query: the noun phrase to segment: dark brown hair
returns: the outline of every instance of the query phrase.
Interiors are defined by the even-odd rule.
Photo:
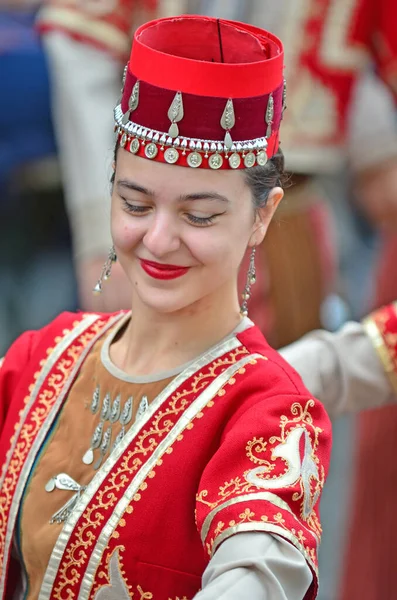
[[[280,149],[275,156],[268,160],[265,166],[256,166],[244,170],[245,179],[247,184],[251,191],[253,201],[255,210],[262,208],[266,205],[271,190],[275,187],[279,187],[284,188],[287,183],[288,178],[284,169],[284,155]]]

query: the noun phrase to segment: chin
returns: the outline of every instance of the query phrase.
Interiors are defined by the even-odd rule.
[[[141,291],[138,295],[140,300],[144,306],[160,314],[170,314],[178,312],[188,307],[197,300],[195,299],[187,298],[185,294],[166,294],[162,291],[154,290],[148,290],[146,294]]]

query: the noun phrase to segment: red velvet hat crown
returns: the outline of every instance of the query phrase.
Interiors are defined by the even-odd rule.
[[[283,47],[281,41],[270,33],[247,24],[201,16],[182,16],[156,20],[145,24],[136,31],[129,62],[125,69],[121,102],[115,107],[115,119],[120,145],[130,152],[151,160],[195,168],[228,169],[246,168],[264,164],[277,152],[279,144],[279,128],[285,106],[285,82],[283,78]]]

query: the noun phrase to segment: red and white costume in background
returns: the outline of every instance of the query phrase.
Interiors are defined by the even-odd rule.
[[[294,173],[317,175],[336,172],[347,160],[346,146],[347,128],[352,102],[353,89],[363,70],[375,59],[380,74],[394,94],[397,88],[396,39],[397,8],[394,2],[388,0],[377,2],[370,0],[304,0],[297,2],[293,0],[255,0],[246,5],[244,19],[260,25],[266,24],[283,39],[286,51],[286,75],[288,83],[288,109],[285,113],[283,124],[282,149],[285,155],[287,168]],[[323,296],[333,287],[336,261],[331,223],[321,199],[321,190],[309,182],[296,199],[293,190],[286,192],[285,207],[305,215],[321,259],[321,272]],[[396,129],[390,128],[386,133],[375,103],[372,108],[365,108],[367,125],[363,123],[363,132],[355,140],[353,161],[356,168],[362,168],[397,156]],[[391,301],[396,295],[396,291],[389,283],[389,294],[378,299],[377,305]],[[300,290],[296,283],[285,290],[286,295],[294,297],[294,289]],[[296,242],[303,245],[308,236],[304,231]],[[280,258],[279,272],[288,273]],[[316,290],[316,280],[304,282]],[[301,306],[298,292],[293,304]],[[260,300],[255,294],[253,301],[259,304]],[[288,218],[281,214],[282,221]]]
[[[287,166],[291,171],[312,174],[334,172],[344,164],[348,116],[353,88],[363,69],[375,61],[380,75],[395,94],[397,93],[397,6],[392,0],[303,0],[297,4],[294,0],[282,0],[272,7],[272,0],[255,2],[247,7],[246,18],[261,25],[265,22],[271,23],[272,29],[284,42],[289,101],[283,124],[283,150],[287,159]],[[382,143],[378,140],[374,140],[374,147]],[[373,118],[376,122],[376,105]]]
[[[318,502],[328,466],[330,449],[330,423],[322,406],[308,395],[296,373],[268,346],[257,328],[250,326],[243,331],[228,337],[176,376],[151,404],[143,419],[131,427],[121,443],[90,481],[77,506],[61,530],[52,553],[41,588],[40,598],[101,598],[127,599],[131,596],[156,600],[191,598],[200,589],[202,572],[220,545],[239,532],[265,532],[284,538],[303,554],[313,572],[313,582],[305,598],[316,598],[317,548],[321,533],[318,517]],[[0,369],[1,422],[0,457],[2,464],[0,503],[0,598],[9,598],[20,575],[20,566],[11,552],[16,532],[19,507],[29,493],[28,485],[46,457],[46,447],[62,419],[75,383],[95,343],[120,321],[123,315],[63,314],[42,331],[25,333],[11,348]],[[285,598],[295,597],[292,572],[291,591]],[[39,535],[44,536],[51,526],[48,522]],[[81,450],[91,435],[88,431]],[[45,513],[45,505],[36,508]]]
[[[114,139],[112,131],[113,123],[111,113],[120,91],[120,75],[128,57],[133,30],[142,22],[155,16],[157,9],[157,0],[47,0],[39,12],[38,23],[47,56],[51,83],[52,115],[59,153],[66,206],[70,222],[74,254],[77,263],[105,257],[111,244],[109,225],[110,210],[109,187]]]
[[[158,0],[48,0],[44,5],[40,13],[39,28],[42,33],[53,31],[59,31],[84,43],[101,49],[113,55],[121,61],[125,61],[128,56],[131,38],[133,34],[133,25],[136,21],[137,13],[142,9],[153,14],[157,10]]]

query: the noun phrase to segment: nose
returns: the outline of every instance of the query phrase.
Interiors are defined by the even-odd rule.
[[[145,246],[153,256],[160,258],[178,250],[181,244],[180,238],[178,232],[178,228],[175,222],[176,217],[161,211],[155,211],[150,220],[148,228],[143,238],[143,242]]]

